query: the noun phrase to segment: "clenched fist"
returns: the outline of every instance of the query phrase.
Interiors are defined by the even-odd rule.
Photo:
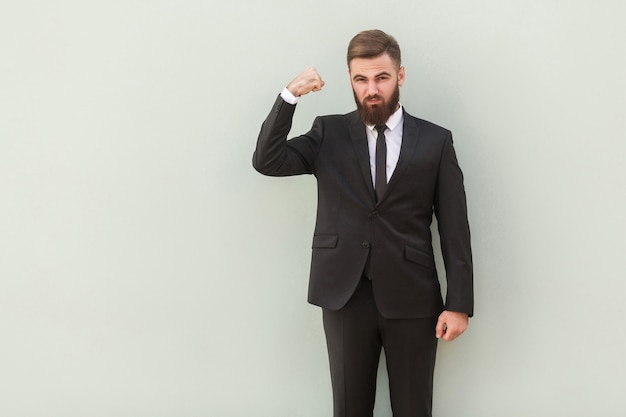
[[[314,68],[309,68],[301,73],[288,84],[287,88],[295,97],[299,97],[313,91],[313,92],[320,91],[325,84],[321,77],[318,73]]]
[[[441,338],[446,341],[451,341],[462,334],[467,328],[469,319],[467,313],[448,311],[443,311],[440,315],[436,327],[436,338]]]

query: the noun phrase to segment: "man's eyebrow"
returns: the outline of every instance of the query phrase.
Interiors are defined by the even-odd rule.
[[[374,75],[373,78],[377,78],[381,76],[391,76],[391,74],[390,73],[386,71],[383,71],[379,73]],[[353,79],[360,78],[358,77],[366,78],[368,78],[361,74],[356,73],[352,78]]]

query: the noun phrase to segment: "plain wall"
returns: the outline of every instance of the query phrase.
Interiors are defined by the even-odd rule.
[[[0,17],[0,415],[10,417],[316,417],[332,415],[331,391],[320,309],[305,303],[316,201],[313,177],[266,178],[253,171],[250,160],[260,125],[282,87],[307,66],[315,66],[327,82],[324,90],[301,99],[291,133],[307,132],[315,115],[354,110],[345,61],[346,44],[360,29],[381,28],[399,40],[408,77],[400,96],[408,112],[451,129],[466,182],[475,264],[477,311],[466,334],[452,343],[439,344],[434,406],[437,417],[534,417],[616,415],[626,411],[624,387],[626,336],[624,329],[626,278],[625,111],[626,107],[625,4],[622,0],[333,1],[299,2],[288,0],[214,2],[185,0],[60,1],[2,1]],[[384,368],[380,372],[376,417],[391,417]]]

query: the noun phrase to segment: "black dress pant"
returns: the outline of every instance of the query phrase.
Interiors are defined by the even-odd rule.
[[[389,380],[391,404],[394,417],[432,417],[432,397],[433,379],[437,342],[435,335],[436,318],[400,319],[386,319],[379,314],[374,299],[371,280],[362,279],[352,297],[342,309],[336,311],[323,309],[323,320],[329,354],[334,410],[334,417],[372,417],[375,399],[377,372],[382,347],[385,352]]]

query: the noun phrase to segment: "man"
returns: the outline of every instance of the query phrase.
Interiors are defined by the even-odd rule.
[[[352,114],[316,117],[310,132],[287,141],[296,102],[300,97],[323,88],[325,83],[315,69],[307,69],[290,82],[277,99],[271,112],[262,126],[253,160],[254,168],[265,175],[278,176],[312,174],[316,176],[318,188],[318,212],[313,240],[308,302],[322,307],[330,364],[335,417],[371,417],[373,413],[378,363],[382,347],[387,361],[392,409],[395,417],[432,416],[432,385],[437,339],[452,340],[463,333],[473,312],[473,281],[470,239],[462,174],[455,155],[450,131],[409,115],[399,103],[399,89],[405,81],[405,69],[401,65],[400,48],[394,38],[378,30],[360,32],[350,41],[347,57],[350,79],[357,108]],[[435,268],[430,228],[433,212],[437,217],[447,282],[446,300],[444,305]]]

